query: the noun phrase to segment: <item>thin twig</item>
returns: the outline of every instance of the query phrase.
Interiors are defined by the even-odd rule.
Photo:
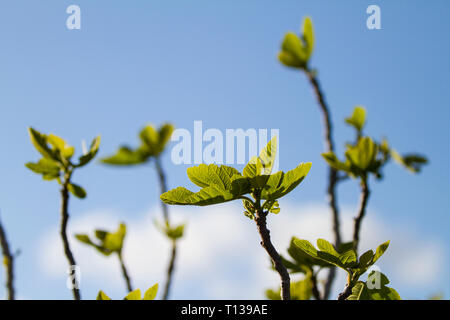
[[[354,222],[354,226],[353,241],[354,249],[356,253],[358,252],[359,238],[359,237],[361,226],[362,221],[365,215],[368,201],[369,200],[370,192],[367,180],[367,178],[363,178],[361,182],[361,189],[360,204],[357,217],[355,217]]]
[[[175,267],[175,263],[177,251],[177,247],[176,242],[175,240],[172,241],[171,256],[170,261],[167,270],[167,279],[164,290],[163,299],[163,300],[167,300],[169,295],[170,290],[170,286],[174,268]]]
[[[4,260],[4,264],[6,268],[6,286],[8,293],[8,300],[15,300],[15,291],[13,283],[14,283],[14,256],[11,252],[10,248],[4,228],[0,219],[0,243],[2,250]]]
[[[285,266],[283,265],[282,260],[279,254],[271,242],[270,236],[270,232],[267,227],[267,223],[266,220],[268,212],[258,209],[255,215],[255,220],[257,227],[259,233],[261,237],[261,245],[266,251],[270,257],[272,261],[274,267],[280,276],[281,280],[281,296],[282,300],[290,300],[290,277],[288,272]]]
[[[164,287],[163,296],[163,301],[168,299],[173,278],[173,274],[175,269],[175,265],[177,250],[177,244],[176,240],[172,240],[172,246],[171,253],[167,270],[167,275],[166,282]],[[162,194],[167,191],[166,178],[159,157],[156,157],[155,161],[156,169],[158,174],[160,186],[160,193]],[[170,220],[168,206],[162,200],[161,202],[162,210],[165,223],[168,227],[170,224]]]
[[[327,152],[334,152],[334,146],[331,116],[330,114],[330,110],[326,103],[325,98],[315,74],[311,70],[307,70],[306,74],[312,86],[321,111],[324,123],[325,141]],[[332,212],[333,230],[335,246],[338,248],[342,242],[340,230],[339,210],[337,204],[336,187],[339,180],[338,178],[337,171],[333,168],[329,166],[328,185],[327,192],[328,198],[328,202]],[[328,299],[331,289],[331,287],[335,277],[336,271],[335,267],[331,267],[329,272],[328,277],[325,283],[323,298]]]
[[[126,285],[128,292],[134,291],[133,290],[133,286],[132,288],[131,280],[126,267],[121,253],[118,254],[118,255],[121,267],[123,277],[124,277],[126,284]]]
[[[65,174],[64,179],[61,190],[61,218],[60,233],[62,240],[66,257],[68,261],[71,272],[73,271],[73,274],[69,275],[74,278],[72,278],[72,288],[73,296],[75,300],[81,300],[81,296],[79,288],[79,282],[78,282],[76,270],[71,270],[77,266],[72,252],[70,248],[69,241],[67,235],[67,228],[69,217],[68,208],[69,198],[69,194],[68,185],[70,184],[71,172]]]
[[[322,298],[318,289],[317,276],[313,273],[311,277],[312,285],[312,293],[315,299],[318,300],[322,300]]]

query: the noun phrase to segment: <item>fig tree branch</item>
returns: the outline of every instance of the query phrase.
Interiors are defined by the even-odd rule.
[[[329,152],[334,152],[334,144],[331,119],[330,110],[327,104],[319,82],[314,72],[310,70],[306,70],[306,74],[311,84],[321,111],[324,125],[324,131],[326,151]],[[336,187],[339,180],[337,172],[334,168],[329,167],[327,193],[328,203],[332,212],[333,230],[335,246],[339,247],[342,242],[340,231],[340,224],[339,211],[337,203]],[[323,298],[326,299],[330,296],[331,287],[335,277],[336,270],[335,267],[331,268],[327,279],[325,283]]]
[[[174,270],[175,270],[175,265],[177,250],[177,244],[176,240],[172,240],[172,245],[171,252],[167,269],[166,278],[166,282],[164,287],[163,296],[163,300],[167,300],[169,296],[170,292],[170,288],[172,283]],[[166,177],[159,157],[155,157],[155,164],[159,180],[160,186],[160,194],[164,194],[167,190]],[[162,200],[161,203],[163,215],[166,225],[170,225],[170,220],[168,206]]]
[[[69,264],[69,268],[75,268],[76,264],[73,254],[71,250],[69,241],[67,235],[67,228],[69,217],[68,209],[69,197],[69,191],[68,187],[70,183],[71,175],[72,171],[70,171],[64,175],[64,179],[62,183],[61,194],[61,218],[60,233],[62,240],[65,254]],[[73,296],[75,300],[81,300],[81,296],[79,288],[79,283],[77,278],[77,274],[75,271],[72,276],[73,276],[72,287]]]

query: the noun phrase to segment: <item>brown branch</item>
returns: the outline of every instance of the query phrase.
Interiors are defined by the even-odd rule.
[[[310,70],[306,70],[306,74],[312,86],[323,117],[325,137],[325,143],[327,152],[334,152],[334,144],[332,130],[332,122],[329,108],[326,103],[325,98],[315,74]],[[338,210],[337,202],[336,187],[339,180],[336,169],[329,167],[327,194],[328,202],[332,212],[333,229],[335,246],[338,248],[342,242],[340,231],[339,208]],[[327,280],[326,279],[323,298],[328,299],[335,276],[336,272],[336,268],[332,267],[329,272]]]
[[[257,227],[259,233],[261,237],[261,245],[266,251],[270,257],[272,261],[274,267],[280,276],[281,280],[281,296],[282,300],[290,300],[290,277],[288,272],[286,268],[283,264],[280,256],[275,248],[271,242],[270,236],[270,232],[267,227],[267,223],[266,220],[268,212],[263,211],[262,209],[257,209],[255,216],[255,220]]]
[[[134,291],[133,290],[131,283],[131,280],[126,267],[121,253],[118,254],[118,255],[121,267],[123,277],[124,277],[126,284],[126,285],[128,292]]]
[[[71,252],[69,241],[67,235],[67,228],[69,217],[68,209],[69,197],[69,193],[68,186],[70,182],[71,172],[65,174],[64,179],[61,190],[61,218],[60,233],[62,240],[64,248],[65,255],[69,263],[69,267],[71,268],[76,266],[76,264],[72,251]],[[75,269],[73,275],[72,288],[73,296],[75,300],[81,300],[81,296],[79,288],[78,289],[79,283],[76,277],[77,275]]]
[[[172,246],[171,253],[167,270],[166,282],[164,287],[163,296],[163,300],[167,300],[169,296],[170,290],[171,285],[173,280],[173,274],[175,269],[175,265],[177,250],[177,245],[176,240],[172,240]],[[160,193],[162,194],[167,191],[166,178],[159,157],[155,157],[155,163],[160,185]],[[162,210],[165,223],[168,227],[170,224],[170,220],[168,206],[162,200],[161,202]]]
[[[339,294],[337,300],[345,300],[351,295],[352,291],[352,286],[348,284],[345,285],[344,291]]]
[[[8,300],[15,300],[15,292],[13,284],[14,282],[14,256],[11,252],[9,244],[7,240],[6,233],[0,220],[0,243],[2,250],[5,265],[6,269],[6,287],[8,291]]]
[[[365,215],[368,201],[369,200],[370,192],[367,180],[367,178],[363,178],[361,182],[361,189],[360,204],[357,217],[355,217],[354,222],[354,226],[353,241],[354,249],[356,253],[358,252],[359,238],[359,237],[361,226],[362,221]]]

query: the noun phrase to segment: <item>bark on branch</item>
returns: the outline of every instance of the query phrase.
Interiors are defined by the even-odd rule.
[[[354,222],[354,228],[353,239],[354,249],[356,253],[358,252],[359,238],[361,226],[362,221],[366,213],[366,210],[370,194],[369,186],[368,185],[367,178],[363,179],[362,178],[361,186],[361,190],[360,203],[357,217],[355,217]]]
[[[267,252],[271,259],[275,269],[278,273],[281,279],[281,296],[282,300],[290,300],[290,277],[288,272],[286,268],[283,264],[280,256],[271,241],[270,232],[267,227],[267,213],[261,209],[256,211],[255,220],[257,227],[259,233],[261,237],[261,245]]]
[[[77,266],[73,254],[71,250],[69,241],[67,235],[67,228],[69,217],[68,209],[69,197],[69,192],[68,187],[70,180],[70,173],[65,175],[61,190],[61,214],[60,235],[62,239],[65,255],[68,260],[70,271],[74,273],[69,275],[72,277],[72,288],[73,296],[75,300],[81,300],[81,296],[79,288],[79,282],[77,278],[76,270],[72,270]]]
[[[313,72],[307,69],[306,74],[310,82],[314,92],[323,117],[326,152],[334,152],[334,142],[333,138],[331,117],[329,108],[326,102],[318,80]],[[327,195],[328,203],[331,209],[332,213],[333,228],[334,240],[336,248],[339,247],[342,242],[340,230],[339,210],[337,204],[336,187],[339,180],[336,169],[329,167],[328,180]],[[330,269],[329,274],[325,285],[323,298],[328,299],[335,276],[336,270],[334,267]]]

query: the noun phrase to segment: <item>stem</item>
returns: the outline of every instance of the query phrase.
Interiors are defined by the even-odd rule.
[[[118,254],[118,255],[121,267],[123,277],[124,277],[126,284],[126,285],[128,292],[134,291],[133,290],[131,283],[131,280],[128,273],[126,266],[125,266],[123,258],[121,253]]]
[[[14,278],[14,257],[11,253],[10,247],[7,238],[6,233],[0,220],[0,244],[2,249],[5,267],[6,267],[6,287],[8,291],[8,300],[15,300],[15,292],[13,284]]]
[[[171,253],[169,261],[169,264],[167,268],[167,276],[163,294],[163,300],[167,300],[169,296],[170,288],[172,283],[173,275],[175,267],[175,263],[177,250],[177,244],[175,240],[172,240],[172,246]],[[159,157],[156,157],[155,160],[156,169],[158,174],[160,186],[160,190],[161,194],[165,193],[167,190],[166,182],[166,178]],[[167,226],[170,226],[169,213],[168,207],[162,200],[161,203],[163,213],[163,217]]]
[[[163,299],[163,300],[167,300],[170,292],[170,286],[173,274],[173,269],[174,271],[176,257],[177,249],[176,241],[172,240],[171,258],[170,259],[169,265],[167,269],[167,279],[164,290]]]
[[[360,205],[358,213],[358,215],[354,220],[354,230],[353,239],[354,249],[357,254],[358,251],[359,237],[361,226],[361,224],[366,212],[366,209],[370,194],[369,186],[368,185],[367,178],[362,178],[361,185],[361,190]]]
[[[317,279],[315,274],[312,274],[311,278],[312,282],[312,293],[315,299],[318,300],[322,300],[319,290],[318,291]]]
[[[72,172],[70,171],[64,175],[64,179],[61,190],[61,218],[60,233],[62,240],[66,257],[69,263],[69,267],[71,268],[76,266],[76,264],[72,251],[71,252],[69,241],[67,235],[67,226],[69,218],[68,207],[69,198],[69,194],[68,185],[69,185]],[[75,300],[81,300],[80,291],[78,287],[79,283],[76,277],[77,275],[76,271],[70,276],[73,276],[72,288],[73,296]]]
[[[280,256],[275,248],[271,242],[270,236],[270,232],[267,228],[267,224],[266,220],[268,212],[263,210],[259,208],[256,212],[255,217],[255,223],[256,221],[258,231],[261,237],[261,245],[267,252],[271,259],[275,269],[280,276],[281,280],[281,296],[282,300],[290,300],[290,277],[288,272],[286,268],[283,264]]]
[[[306,70],[306,74],[312,86],[323,117],[325,136],[325,143],[327,152],[334,152],[334,145],[332,131],[332,124],[330,112],[328,105],[326,103],[325,98],[317,78],[311,70]],[[329,167],[328,185],[327,192],[328,202],[332,212],[333,229],[335,245],[337,249],[343,241],[341,239],[340,228],[339,212],[337,204],[336,187],[339,180],[338,179],[337,171],[333,168]],[[336,272],[336,268],[332,267],[329,272],[327,280],[326,279],[323,298],[328,299],[335,276]]]

